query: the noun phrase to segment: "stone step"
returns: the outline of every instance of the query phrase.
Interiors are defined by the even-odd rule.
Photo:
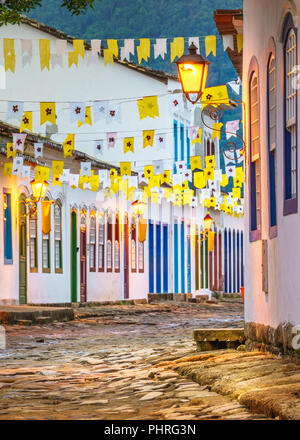
[[[232,349],[237,347],[245,342],[244,328],[207,328],[203,329],[194,330],[193,336],[197,344],[197,351],[206,351],[222,349]]]
[[[32,324],[32,320],[17,320],[17,324],[23,326],[31,326]]]

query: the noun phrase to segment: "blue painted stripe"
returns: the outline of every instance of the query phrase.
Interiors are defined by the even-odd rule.
[[[13,260],[12,247],[12,223],[11,202],[11,194],[6,193],[6,200],[7,206],[4,212],[5,219],[4,224],[4,264],[11,264],[13,263],[12,258]]]
[[[244,286],[244,269],[243,252],[243,231],[241,231],[241,285]]]
[[[163,287],[164,293],[168,293],[168,225],[164,225],[163,228]]]
[[[159,222],[156,226],[156,291],[157,293],[161,293],[161,225]]]
[[[149,293],[154,293],[154,226],[149,219],[148,225],[149,227],[149,276]]]
[[[178,124],[176,120],[173,121],[173,126],[174,144],[174,160],[175,162],[178,161]],[[176,167],[174,163],[174,173],[176,173]]]
[[[188,252],[187,259],[187,289],[188,293],[191,293],[191,243],[190,230],[190,226],[189,228],[189,233],[187,237],[187,254]]]
[[[228,238],[229,262],[229,268],[228,272],[229,282],[229,293],[232,293],[232,258],[231,238],[231,230],[229,230],[228,234]]]
[[[233,232],[233,293],[235,293],[237,292],[236,287],[236,244],[235,229]]]
[[[224,235],[224,289],[225,293],[228,293],[228,274],[227,270],[228,256],[228,252],[227,235],[227,231],[225,228]]]
[[[180,126],[180,136],[181,152],[181,160],[184,160],[184,138],[185,140],[184,133],[184,126],[182,123]]]
[[[190,168],[190,138],[188,136],[188,129],[186,129],[186,136],[187,152],[187,167]]]
[[[237,292],[241,291],[240,290],[241,285],[240,278],[240,233],[241,232],[237,231]]]
[[[182,220],[181,225],[181,292],[184,293],[185,293],[185,236],[184,223]]]
[[[176,223],[174,223],[174,293],[178,293],[179,292],[178,279],[178,224]]]

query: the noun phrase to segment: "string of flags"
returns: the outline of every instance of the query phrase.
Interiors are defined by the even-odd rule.
[[[20,47],[22,68],[30,64],[34,54],[38,53],[40,60],[40,66],[41,70],[49,70],[58,66],[63,68],[65,64],[70,68],[73,66],[78,67],[79,59],[87,60],[88,65],[97,61],[102,49],[103,49],[104,64],[113,64],[115,59],[119,57],[122,61],[126,60],[130,62],[132,56],[137,56],[139,65],[143,61],[148,62],[152,53],[155,60],[160,57],[164,60],[169,52],[171,62],[183,55],[185,48],[185,40],[189,45],[193,42],[198,49],[198,54],[202,44],[204,44],[203,51],[208,56],[211,54],[216,57],[217,55],[217,35],[208,35],[204,37],[175,37],[168,45],[168,38],[159,38],[154,41],[150,38],[134,39],[123,39],[123,46],[119,46],[119,40],[115,39],[99,40],[101,39],[92,39],[90,42],[90,49],[86,48],[85,40],[81,39],[73,39],[73,50],[68,50],[68,40],[58,39],[53,43],[50,39],[38,39],[38,47],[35,47],[36,40],[28,39],[21,39],[3,38],[3,50],[5,71],[9,70],[14,73],[16,65],[16,48]],[[224,50],[230,49],[234,51],[234,39],[233,35],[226,35],[222,37]],[[237,49],[239,53],[243,48],[243,34],[237,34]]]

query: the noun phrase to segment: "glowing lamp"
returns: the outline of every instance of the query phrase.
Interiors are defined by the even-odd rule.
[[[32,188],[32,192],[34,199],[36,199],[38,201],[43,199],[46,193],[47,189],[49,185],[47,181],[38,181],[34,180],[30,182]]]
[[[204,225],[205,231],[210,231],[213,223],[213,219],[209,214],[208,212],[207,214],[204,218]]]
[[[201,55],[196,53],[198,48],[192,43],[188,49],[190,53],[181,57],[176,61],[178,72],[179,78],[184,92],[188,100],[194,104],[199,100],[205,88],[210,63]],[[192,100],[189,95],[191,94],[196,94],[197,96],[196,100]]]
[[[132,204],[133,210],[135,215],[142,216],[146,207],[146,203],[145,202],[136,200]]]

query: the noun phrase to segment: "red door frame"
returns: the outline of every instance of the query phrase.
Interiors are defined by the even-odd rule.
[[[125,214],[124,219],[124,299],[128,299],[129,297],[129,223],[128,216],[129,215]]]
[[[86,214],[85,212],[81,212],[80,217],[80,302],[86,302],[87,300],[87,268],[86,261],[87,253],[86,238],[87,232],[86,223],[87,219]],[[82,218],[84,215],[85,221],[83,225],[82,221]]]

